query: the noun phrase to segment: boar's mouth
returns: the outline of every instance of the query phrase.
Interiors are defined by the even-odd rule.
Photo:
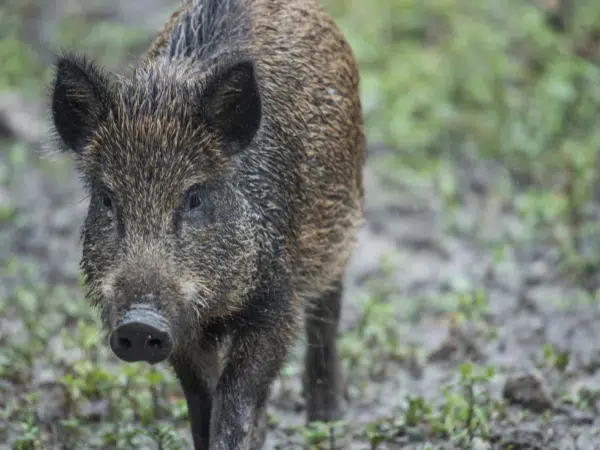
[[[173,340],[171,331],[165,318],[153,310],[134,308],[125,313],[110,334],[110,347],[118,358],[127,362],[134,362],[143,361],[154,364],[164,361],[169,357],[173,349]]]

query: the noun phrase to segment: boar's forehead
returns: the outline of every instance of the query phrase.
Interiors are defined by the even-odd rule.
[[[208,182],[224,169],[225,162],[219,151],[220,142],[210,133],[200,128],[195,129],[184,122],[176,122],[159,114],[142,116],[135,114],[126,117],[122,116],[103,127],[94,143],[87,150],[88,171],[90,175],[115,192],[125,192],[138,191],[147,193],[157,190],[166,194],[173,191],[179,192],[194,184]]]

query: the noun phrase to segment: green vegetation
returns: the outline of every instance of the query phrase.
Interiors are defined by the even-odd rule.
[[[589,0],[578,2],[565,33],[551,29],[545,13],[524,0],[499,2],[458,0],[344,2],[329,0],[324,3],[346,33],[361,67],[363,105],[370,144],[382,142],[395,150],[371,162],[374,171],[391,191],[432,199],[443,227],[433,249],[412,250],[416,254],[454,248],[448,242],[458,238],[486,254],[489,278],[502,276],[518,248],[543,249],[545,263],[560,274],[561,286],[576,287],[576,294],[566,288],[563,306],[598,304],[595,277],[600,267],[600,228],[597,224],[598,154],[600,147],[600,66],[593,43],[600,17],[600,4]],[[339,338],[348,378],[350,407],[366,402],[375,410],[383,396],[395,397],[394,411],[353,423],[316,424],[310,428],[284,425],[277,412],[271,415],[271,431],[282,449],[303,443],[314,449],[346,448],[348,441],[360,442],[370,449],[398,448],[417,442],[420,448],[438,448],[449,443],[465,450],[477,442],[519,444],[503,437],[497,428],[515,416],[494,393],[494,384],[506,368],[487,364],[480,348],[498,339],[498,328],[511,317],[494,320],[487,280],[456,274],[444,288],[408,293],[399,289],[393,264],[382,260],[380,271],[365,282],[367,295],[347,301],[358,304],[358,319]],[[77,283],[54,283],[40,275],[40,261],[22,254],[1,253],[0,338],[0,442],[9,442],[13,449],[41,449],[55,444],[59,436],[65,448],[187,448],[187,410],[180,388],[168,367],[118,363],[101,339],[97,317],[83,300]],[[51,45],[72,45],[97,57],[111,69],[123,68],[152,39],[148,32],[79,11],[66,11]],[[32,46],[24,41],[24,20],[34,1],[11,0],[0,7],[0,95],[14,91],[40,98],[50,75]],[[582,412],[595,411],[600,390],[585,387],[576,392],[569,389],[573,362],[568,344],[561,348],[549,342],[537,349],[536,365],[551,379],[554,397]],[[24,144],[7,140],[0,142],[0,186],[11,193],[19,177],[63,174],[64,166],[46,163],[29,168],[31,158]],[[407,390],[396,374],[404,369],[417,380],[429,366],[443,364],[446,375],[429,395]],[[433,350],[425,347],[421,321],[424,315],[449,326],[448,338]],[[23,225],[24,220],[13,200],[0,196],[0,231]],[[281,397],[299,376],[299,358],[292,357],[281,378]],[[519,231],[497,226],[486,217],[490,211],[504,211],[520,223]],[[479,188],[469,184],[470,173],[491,166]],[[599,368],[587,360],[580,367],[591,374]],[[518,421],[529,414],[520,409]],[[512,292],[507,298],[526,295]],[[508,277],[523,269],[520,265]]]
[[[579,2],[571,20],[570,33],[557,33],[548,26],[546,15],[527,2],[513,0],[505,3],[432,0],[425,2],[379,0],[374,3],[332,8],[349,37],[361,66],[363,98],[370,139],[383,141],[398,148],[394,158],[398,171],[424,170],[440,183],[447,186],[455,165],[466,159],[499,162],[506,171],[508,179],[493,180],[501,185],[490,186],[508,199],[540,239],[554,243],[569,271],[584,276],[598,266],[597,250],[583,256],[580,251],[582,239],[595,248],[598,244],[598,228],[590,218],[589,206],[598,178],[596,167],[600,136],[597,125],[600,103],[600,67],[594,61],[580,57],[574,50],[596,33],[600,9],[594,2]]]

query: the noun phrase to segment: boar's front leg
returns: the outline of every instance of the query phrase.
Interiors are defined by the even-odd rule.
[[[264,424],[264,416],[270,388],[286,358],[288,348],[295,330],[294,302],[279,298],[279,303],[267,301],[257,307],[255,313],[260,316],[248,321],[249,325],[244,329],[235,332],[226,365],[222,373],[214,396],[210,432],[210,450],[255,450],[263,447],[265,430],[261,429]]]
[[[325,293],[307,306],[305,327],[307,346],[305,357],[304,391],[306,399],[306,415],[308,423],[315,421],[332,421],[341,419],[343,415],[343,388],[337,339],[343,289],[343,281],[338,281]]]
[[[287,346],[282,340],[265,330],[251,330],[236,338],[231,349],[230,357],[218,384],[213,402],[210,432],[210,450],[253,450],[262,446],[257,437],[265,431],[257,429],[263,420],[269,389],[283,363]]]
[[[212,406],[212,398],[210,382],[210,377],[218,367],[218,356],[216,348],[203,349],[198,357],[194,360],[188,357],[180,359],[173,358],[171,362],[181,385],[187,403],[193,441],[195,450],[209,450],[210,426],[210,422]],[[204,367],[197,367],[197,361],[201,361]]]

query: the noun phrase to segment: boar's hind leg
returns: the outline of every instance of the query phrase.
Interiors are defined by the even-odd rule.
[[[180,362],[174,362],[173,366],[180,382],[187,402],[189,419],[190,419],[192,436],[195,450],[209,450],[209,443],[210,421],[212,405],[212,400],[209,387],[203,379],[197,375],[190,365]]]
[[[305,323],[306,343],[304,385],[304,393],[306,400],[306,418],[308,423],[315,421],[331,421],[341,419],[342,413],[341,403],[343,394],[340,365],[340,360],[337,343],[337,337],[343,289],[342,281],[338,281],[319,298],[312,301],[307,305]]]

